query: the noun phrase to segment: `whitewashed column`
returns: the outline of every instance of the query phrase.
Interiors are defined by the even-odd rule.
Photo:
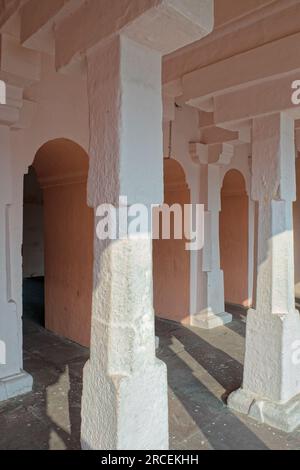
[[[199,251],[199,268],[202,272],[202,281],[199,286],[199,290],[197,293],[197,313],[192,316],[192,324],[201,328],[210,329],[226,324],[232,321],[232,315],[225,311],[224,288],[224,274],[220,267],[220,251],[219,228],[219,221],[221,206],[221,165],[228,165],[233,155],[233,145],[227,144],[215,145],[211,146],[200,144],[190,144],[190,151],[193,159],[198,161],[201,166],[201,187],[202,193],[201,198],[205,204],[205,213],[204,228],[205,232],[204,247],[201,253]]]
[[[88,449],[168,449],[167,373],[165,364],[155,358],[155,346],[152,277],[152,241],[150,231],[141,239],[130,239],[102,242],[96,239],[94,257],[94,276],[91,357],[84,371],[84,381],[82,411],[82,447]],[[90,119],[91,131],[89,192],[90,202],[95,208],[101,203],[111,203],[118,207],[119,195],[127,196],[129,206],[135,203],[163,203],[162,103],[161,92],[161,56],[125,37],[117,36],[89,55],[88,60]]]
[[[31,391],[32,385],[32,378],[22,370],[22,320],[20,311],[17,307],[12,288],[12,250],[17,249],[13,244],[13,231],[11,218],[12,206],[13,179],[12,170],[12,158],[10,146],[10,129],[6,126],[0,126],[0,234],[0,401]],[[22,227],[22,219],[20,223]]]
[[[187,0],[183,2],[176,0],[163,0],[153,6],[151,1],[144,13],[124,27],[121,33],[103,41],[87,53],[88,71],[88,89],[90,120],[90,166],[88,188],[90,205],[95,208],[102,203],[112,203],[118,207],[119,196],[127,196],[129,209],[137,202],[148,206],[163,203],[162,80],[162,56],[208,34],[213,25],[213,2],[209,0]],[[81,437],[82,447],[86,449],[168,449],[168,415],[166,366],[155,357],[155,347],[152,274],[152,246],[151,229],[144,229],[144,237],[102,242],[96,238],[94,249],[94,277],[91,346],[91,357],[84,370]]]
[[[283,112],[274,115],[253,119],[253,164],[252,199],[258,202],[259,209],[258,222],[258,245],[256,303],[255,309],[249,311],[247,320],[246,347],[243,387],[229,397],[229,406],[254,418],[285,431],[291,431],[300,424],[300,388],[300,364],[299,357],[300,335],[300,314],[295,310],[294,287],[293,215],[291,210],[296,197],[294,124],[293,119]]]

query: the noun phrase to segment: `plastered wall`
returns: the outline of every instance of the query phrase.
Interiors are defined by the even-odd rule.
[[[42,147],[37,154],[34,161],[34,167],[43,191],[44,207],[45,286],[45,324],[48,329],[58,334],[85,346],[89,346],[90,338],[91,311],[93,276],[93,256],[94,222],[93,210],[87,206],[86,198],[88,167],[88,157],[83,149],[71,141],[62,139],[49,142]]]
[[[154,295],[154,308],[156,313],[159,317],[184,323],[189,323],[190,307],[190,252],[185,250],[186,241],[184,238],[180,240],[174,239],[173,234],[174,227],[171,221],[171,239],[167,240],[153,240],[153,273]],[[184,211],[184,205],[190,203],[190,191],[186,183],[184,171],[178,162],[172,159],[164,159],[164,202],[170,206],[174,204],[179,204]]]
[[[249,211],[248,196],[246,192],[245,181],[242,174],[237,170],[231,170],[226,173],[223,181],[223,185],[221,193],[220,232],[220,252],[221,268],[224,273],[224,281],[225,301],[229,303],[240,305],[248,307],[251,301],[248,292],[248,277],[249,219],[248,213]]]

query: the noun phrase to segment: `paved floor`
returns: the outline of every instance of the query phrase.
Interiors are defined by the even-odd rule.
[[[229,392],[237,388],[241,381],[244,344],[245,320],[237,314],[231,325],[210,331],[203,331],[191,328],[186,328],[170,322],[157,320],[157,332],[160,337],[160,347],[157,355],[167,363],[169,386],[170,445],[171,449],[300,449],[300,430],[288,435],[258,424],[251,420],[234,414],[225,406],[224,401]],[[34,376],[34,393],[0,404],[0,449],[79,449],[80,413],[80,405],[82,386],[82,368],[88,357],[88,350],[47,332],[27,319],[24,330],[25,369]]]

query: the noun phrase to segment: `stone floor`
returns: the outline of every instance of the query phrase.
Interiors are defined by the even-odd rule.
[[[210,331],[203,331],[193,328],[186,328],[171,322],[157,320],[157,332],[160,337],[160,347],[157,355],[168,365],[170,432],[170,448],[179,450],[224,449],[300,449],[300,430],[288,435],[238,415],[227,409],[224,403],[229,392],[237,388],[241,381],[244,344],[245,320],[242,315],[236,314],[232,324]],[[80,413],[80,405],[82,386],[82,368],[89,355],[88,350],[49,333],[31,321],[26,320],[24,331],[25,369],[34,376],[34,393],[0,404],[0,449],[79,449]]]

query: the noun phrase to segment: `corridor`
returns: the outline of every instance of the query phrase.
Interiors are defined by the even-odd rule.
[[[166,362],[168,369],[169,399],[170,449],[176,450],[245,449],[300,449],[300,430],[290,434],[283,433],[266,426],[258,424],[247,417],[235,414],[225,406],[224,401],[229,393],[241,384],[245,326],[245,319],[241,313],[233,312],[234,320],[230,325],[209,331],[179,325],[169,321],[157,320],[157,333],[160,338],[159,357]],[[6,431],[0,435],[0,449],[80,449],[80,413],[82,386],[82,369],[89,355],[88,350],[48,332],[27,319],[24,326],[24,368],[34,376],[34,392],[25,396],[13,399],[0,405],[0,428]]]

